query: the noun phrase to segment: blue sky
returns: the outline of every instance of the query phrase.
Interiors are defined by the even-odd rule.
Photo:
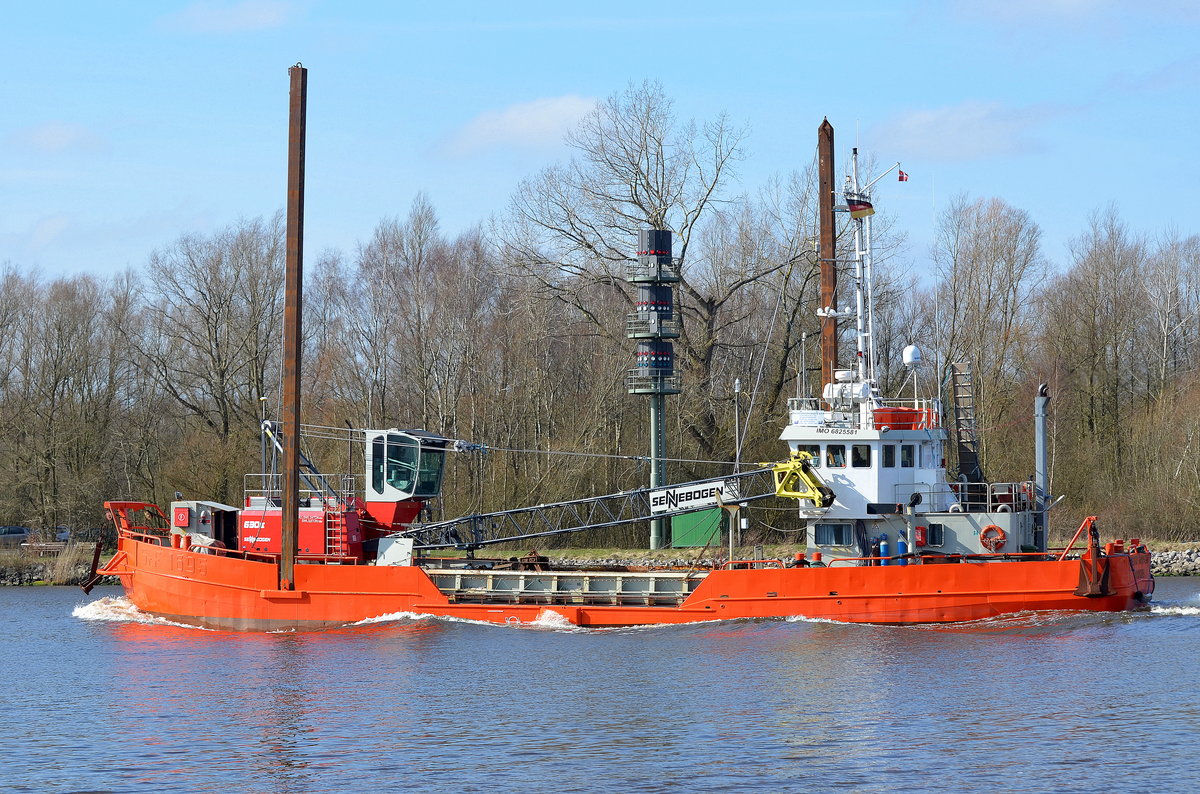
[[[910,236],[907,256],[919,272],[926,266],[935,212],[955,193],[1001,198],[1028,211],[1044,230],[1045,254],[1059,266],[1067,262],[1067,241],[1084,230],[1089,212],[1112,201],[1133,230],[1147,234],[1196,232],[1200,3],[1177,0],[1008,0],[829,3],[825,2],[385,3],[308,0],[202,0],[198,2],[5,2],[0,45],[0,263],[39,268],[48,275],[88,272],[103,276],[144,263],[150,252],[187,232],[210,232],[243,217],[269,215],[283,205],[286,185],[287,66],[301,60],[309,69],[306,252],[310,260],[327,247],[352,252],[382,217],[405,214],[416,192],[426,191],[452,234],[503,210],[518,180],[567,155],[561,134],[596,101],[646,79],[660,81],[682,118],[709,119],[722,112],[750,129],[738,188],[752,193],[772,176],[803,167],[813,157],[816,127],[825,115],[835,125],[840,158],[856,140],[883,165],[900,160],[911,182],[882,181],[874,197]]]

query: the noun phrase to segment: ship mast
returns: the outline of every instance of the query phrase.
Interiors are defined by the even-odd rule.
[[[285,305],[283,355],[283,409],[282,414],[283,458],[281,462],[282,476],[282,544],[279,568],[279,590],[294,590],[294,568],[298,542],[299,506],[299,448],[300,414],[303,229],[307,70],[298,63],[289,69],[290,85],[285,290]]]
[[[876,381],[876,349],[874,329],[874,269],[871,230],[873,208],[867,215],[855,219],[854,230],[856,295],[856,352],[858,381],[870,383],[874,388]],[[870,207],[870,189],[885,176],[901,166],[898,162],[864,186],[860,187],[858,171],[858,150],[856,146],[852,151],[852,163],[851,174],[847,179],[847,199],[853,197],[862,200]]]
[[[819,258],[819,300],[821,368],[820,381],[822,387],[835,382],[834,375],[837,359],[837,330],[836,297],[837,280],[835,227],[833,218],[834,168],[833,162],[834,148],[834,130],[826,117],[818,129],[818,184]]]
[[[870,252],[863,248],[864,237],[863,230],[864,224],[870,221],[868,217],[855,219],[854,230],[855,264],[855,293],[856,325],[855,346],[856,372],[859,383],[868,381],[866,311],[866,296],[864,286],[864,261]],[[852,152],[852,163],[848,194],[859,196],[858,165],[858,147],[853,147]]]

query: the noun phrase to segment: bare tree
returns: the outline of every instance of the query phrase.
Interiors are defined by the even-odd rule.
[[[244,221],[209,238],[190,234],[152,255],[148,267],[147,336],[140,340],[138,352],[183,412],[201,422],[207,433],[193,441],[198,461],[207,461],[216,471],[196,466],[196,476],[212,475],[212,481],[191,483],[192,487],[214,493],[218,499],[231,500],[240,490],[240,463],[256,435],[260,400],[274,391],[275,383],[269,375],[277,370],[282,303],[283,226],[279,215],[270,221]]]
[[[1013,385],[1024,380],[1031,367],[1035,322],[1030,307],[1032,297],[1046,279],[1047,265],[1040,248],[1041,230],[1026,212],[995,198],[970,201],[962,194],[952,200],[940,218],[932,256],[938,278],[936,288],[939,313],[937,342],[943,361],[968,360],[975,372],[976,413],[984,427],[999,424],[1012,406]],[[989,450],[986,433],[981,447],[986,462]]]

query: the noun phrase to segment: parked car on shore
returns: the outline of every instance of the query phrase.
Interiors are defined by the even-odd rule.
[[[16,548],[30,539],[31,531],[28,527],[18,526],[2,526],[0,529],[0,547],[11,548]]]

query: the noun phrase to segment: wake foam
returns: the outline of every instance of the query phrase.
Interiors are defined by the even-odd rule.
[[[556,631],[574,631],[580,628],[563,615],[555,610],[547,608],[542,610],[535,619],[535,620],[528,624],[523,624],[535,628]]]
[[[72,616],[82,620],[96,622],[135,623],[169,626],[192,629],[205,630],[199,627],[173,621],[142,612],[125,597],[115,597],[105,596],[89,603],[77,605],[72,612]]]
[[[844,621],[827,618],[810,617],[799,615],[793,615],[784,617],[785,622],[792,623],[834,624],[839,625],[857,625],[849,621]]]
[[[433,621],[481,625],[496,625],[485,621],[480,621],[462,618],[404,611],[400,611],[367,618],[346,625],[350,627],[394,623],[410,623],[429,622]]]
[[[1196,606],[1189,606],[1174,604],[1152,604],[1150,610],[1151,614],[1157,615],[1178,616],[1200,616],[1200,607]]]
[[[510,627],[560,631],[565,630],[575,630],[579,628],[561,614],[551,609],[544,609],[531,621],[523,621],[512,619],[502,622],[487,621],[457,617],[404,611],[385,614],[364,619],[347,625],[358,626],[399,623],[438,622],[466,624],[495,627]]]

